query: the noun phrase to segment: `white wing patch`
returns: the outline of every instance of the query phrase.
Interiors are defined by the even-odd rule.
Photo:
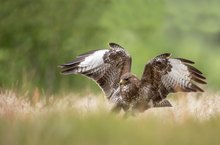
[[[171,59],[173,58],[169,59],[170,64],[172,65],[173,69],[181,71],[184,71],[184,74],[186,70],[188,72],[188,76],[189,74],[188,69],[186,65],[184,65],[181,61],[177,59]]]
[[[105,63],[104,62],[103,57],[105,53],[109,51],[110,50],[105,49],[103,50],[99,50],[90,55],[86,57],[84,61],[81,62],[78,66],[80,70],[81,71],[85,71],[96,68],[99,69],[101,68],[97,68],[101,66]]]
[[[110,50],[104,49],[106,50],[100,50],[95,52],[91,55],[89,55],[89,56],[85,58],[85,60],[81,62],[78,66],[81,67],[87,67],[88,69],[97,67],[98,66],[104,63],[103,57],[105,53],[109,51]]]
[[[170,64],[172,67],[170,72],[167,72],[169,73],[161,77],[163,83],[166,87],[167,88],[180,86],[182,87],[190,85],[191,78],[190,77],[190,72],[188,70],[187,66],[183,64],[180,60],[176,59],[169,59]]]

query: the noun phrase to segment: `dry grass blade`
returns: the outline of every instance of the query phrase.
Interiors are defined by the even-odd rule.
[[[109,113],[111,106],[107,101],[102,95],[98,96],[89,95],[85,97],[81,97],[72,94],[60,97],[56,100],[54,97],[50,97],[50,104],[48,107],[44,98],[40,100],[33,105],[29,99],[22,97],[18,97],[14,92],[10,91],[6,91],[5,93],[0,94],[0,115],[4,118],[20,117],[39,116],[37,115],[53,112],[61,113],[63,111],[68,111],[78,113],[83,116],[88,115],[92,112],[95,113]],[[220,95],[211,95],[207,93],[200,94],[194,93],[190,93],[186,94],[182,93],[178,93],[175,97],[170,97],[171,102],[174,106],[170,108],[156,108],[150,109],[142,113],[138,114],[137,118],[153,117],[157,119],[170,120],[182,121],[186,119],[183,118],[189,118],[201,120],[206,120],[214,116],[219,114],[220,108]]]

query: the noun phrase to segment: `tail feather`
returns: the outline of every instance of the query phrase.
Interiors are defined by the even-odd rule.
[[[165,98],[164,100],[160,101],[162,102],[156,103],[154,107],[172,107],[171,103],[167,100]]]

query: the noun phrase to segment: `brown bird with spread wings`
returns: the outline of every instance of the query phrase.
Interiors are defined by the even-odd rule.
[[[143,74],[141,79],[137,78],[134,74],[131,73],[131,64],[132,60],[128,53],[119,45],[115,43],[109,43],[110,48],[108,49],[96,50],[88,52],[84,54],[78,56],[72,62],[61,65],[62,74],[81,74],[96,81],[99,86],[100,86],[110,102],[114,103],[114,108],[113,106],[112,111],[116,112],[120,112],[122,109],[126,112],[130,111],[141,112],[153,107],[171,107],[171,104],[166,98],[169,93],[182,92],[204,92],[197,84],[206,84],[205,79],[206,79],[199,70],[192,66],[193,62],[189,60],[181,58],[170,58],[171,54],[167,53],[162,54],[149,61],[145,66]]]

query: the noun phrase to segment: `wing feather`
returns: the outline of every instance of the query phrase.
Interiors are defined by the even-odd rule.
[[[193,66],[194,62],[190,60],[182,58],[170,58],[170,54],[169,53],[165,53],[158,56],[153,59],[147,64],[145,66],[144,72],[142,76],[141,82],[143,87],[141,88],[148,88],[148,94],[145,94],[152,97],[155,101],[160,101],[164,99],[169,93],[180,92],[196,92],[198,91],[203,92],[203,90],[197,85],[200,84],[206,84],[205,78],[202,73],[202,72]]]
[[[128,54],[124,49],[124,48],[117,44],[113,43],[109,43],[110,49],[95,50],[80,55],[76,57],[76,59],[71,62],[60,65],[61,71],[61,73],[66,75],[71,74],[81,74],[97,82],[104,92],[109,99],[113,96],[111,95],[117,94],[113,97],[120,95],[114,91],[118,90],[121,75],[127,72],[130,72],[131,66],[131,58]]]

